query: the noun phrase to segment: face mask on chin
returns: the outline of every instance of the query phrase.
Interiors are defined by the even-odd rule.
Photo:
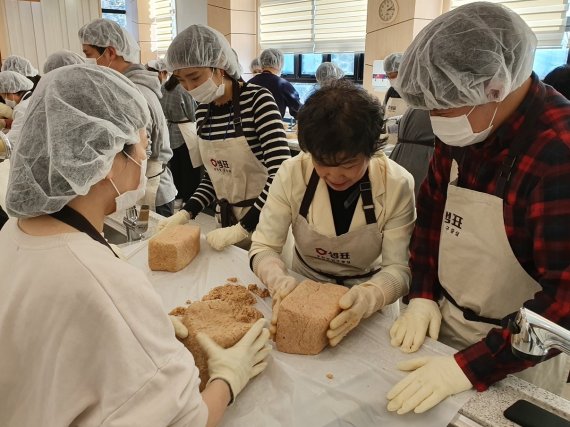
[[[140,177],[138,187],[134,190],[129,190],[121,194],[111,178],[110,181],[118,195],[115,199],[116,209],[115,207],[115,212],[125,211],[129,208],[136,205],[137,202],[145,196],[147,180],[146,174],[147,164],[147,158],[140,163],[135,160],[125,152],[123,153],[132,161],[140,167]]]
[[[212,75],[203,83],[199,86],[194,89],[187,91],[198,103],[208,104],[219,98],[224,95],[225,91],[225,84],[222,77],[222,82],[218,87],[213,80],[213,70]]]
[[[480,132],[474,132],[467,117],[475,110],[475,106],[466,114],[461,115],[457,117],[450,117],[430,116],[433,132],[442,142],[450,146],[463,147],[475,144],[486,140],[491,133],[493,128],[493,122],[498,109],[499,103],[496,106],[488,127],[484,130]]]

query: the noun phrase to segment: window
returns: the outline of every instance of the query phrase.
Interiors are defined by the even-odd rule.
[[[285,76],[293,76],[295,73],[295,55],[293,54],[285,54],[284,57],[284,65],[282,70],[282,74]]]
[[[175,7],[174,0],[149,0],[150,6],[151,32],[151,51],[159,57],[163,57],[166,53],[168,47],[176,34],[176,28]]]
[[[324,54],[318,53],[313,53],[297,54],[289,53],[285,54],[285,64],[282,71],[282,75],[296,87],[299,85],[309,85],[313,90],[316,83],[315,74],[317,68],[323,62],[332,62],[338,65],[345,73],[345,79],[351,80],[357,83],[361,84],[363,80],[364,60],[364,53],[359,53],[346,52],[342,53],[328,53]],[[298,91],[301,95],[299,88]]]
[[[301,58],[301,76],[311,77],[311,76],[315,77],[316,70],[323,61],[323,54],[302,54],[300,60]]]
[[[541,80],[551,71],[558,66],[568,63],[569,48],[559,48],[557,49],[537,49],[535,55],[533,69]]]
[[[126,0],[101,0],[102,17],[111,20],[119,24],[121,27],[126,28],[127,23],[126,16]]]
[[[332,62],[339,66],[344,72],[346,76],[353,76],[354,74],[355,57],[353,53],[340,53],[336,54],[331,54],[331,58],[330,62]]]
[[[262,49],[270,47],[293,53],[322,52],[360,52],[364,50],[367,15],[367,0],[260,0],[259,16],[260,44]]]

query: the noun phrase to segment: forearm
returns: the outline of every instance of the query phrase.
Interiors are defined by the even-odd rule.
[[[207,427],[215,427],[220,423],[231,399],[231,392],[227,383],[220,379],[215,379],[209,384],[201,394],[204,402],[208,408],[208,416]]]
[[[187,201],[183,207],[183,209],[187,211],[191,214],[192,218],[195,218],[203,209],[211,204],[215,199],[215,191],[212,183],[207,173],[205,173],[198,187],[195,191],[191,198]]]

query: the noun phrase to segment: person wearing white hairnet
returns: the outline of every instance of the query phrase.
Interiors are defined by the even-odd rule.
[[[322,86],[328,82],[329,82],[341,79],[344,77],[344,72],[337,64],[330,62],[324,62],[320,64],[315,73],[315,77],[319,86],[323,87]]]
[[[146,173],[148,179],[146,196],[140,204],[147,204],[158,213],[164,216],[169,216],[173,214],[176,191],[171,172],[167,165],[172,157],[166,120],[159,101],[161,94],[160,83],[153,72],[146,70],[145,66],[139,63],[139,46],[129,33],[113,21],[105,19],[97,19],[79,29],[79,37],[83,50],[88,62],[111,68],[123,74],[133,82],[141,92],[147,101],[151,118],[146,128],[149,141],[150,156]]]
[[[249,251],[251,268],[268,288],[273,300],[272,333],[277,325],[280,303],[299,283],[288,271],[281,257],[290,226],[295,242],[292,270],[312,280],[343,285],[351,289],[338,301],[341,311],[330,323],[327,335],[330,345],[335,346],[364,319],[381,310],[394,319],[398,316],[398,299],[407,293],[410,280],[408,261],[409,240],[414,226],[415,214],[412,178],[404,169],[388,159],[380,149],[379,139],[383,118],[383,110],[378,99],[348,81],[331,81],[311,95],[299,113],[298,127],[299,143],[303,153],[285,162],[273,182]]]
[[[58,68],[69,65],[80,64],[85,63],[85,58],[73,52],[66,50],[60,50],[49,55],[44,64],[43,69],[44,75],[51,71]]]
[[[28,79],[15,71],[2,71],[0,74],[0,94],[4,99],[7,105],[13,109],[11,129],[6,133],[12,145],[17,145],[24,121],[24,117],[32,94],[33,83]]]
[[[428,176],[421,186],[417,203],[418,217],[412,239],[410,264],[412,276],[408,307],[390,329],[392,344],[407,353],[415,352],[423,344],[426,334],[458,349],[453,356],[419,358],[402,362],[397,366],[411,373],[388,392],[388,410],[400,413],[426,411],[448,396],[474,387],[480,392],[513,372],[549,391],[560,392],[568,376],[568,358],[552,350],[550,359],[541,363],[517,358],[511,348],[508,321],[523,306],[566,328],[570,328],[570,185],[570,103],[556,91],[540,82],[532,68],[537,41],[533,32],[517,14],[501,5],[485,2],[476,2],[459,7],[435,19],[418,34],[404,54],[396,83],[398,91],[411,107],[429,110],[436,142]]]
[[[249,82],[268,89],[272,94],[278,107],[282,117],[284,117],[287,107],[290,115],[295,119],[301,106],[301,102],[297,91],[290,82],[281,77],[281,72],[284,65],[284,55],[279,49],[264,49],[259,57],[259,60],[262,72],[251,78]]]
[[[170,145],[173,151],[173,156],[170,161],[169,165],[177,191],[176,199],[187,200],[191,197],[201,181],[202,172],[201,161],[197,147],[196,122],[195,115],[196,103],[191,96],[179,83],[178,79],[172,74],[169,78],[165,62],[161,59],[152,60],[147,63],[147,70],[158,72],[158,78],[161,82],[162,97],[160,101],[168,126]]]
[[[0,425],[33,426],[92,425],[207,426],[218,424],[227,406],[247,383],[266,366],[268,331],[261,320],[233,347],[223,350],[205,336],[197,336],[208,355],[210,381],[200,396],[199,390],[200,378],[191,353],[174,336],[186,333],[180,322],[170,321],[157,294],[143,272],[118,259],[101,234],[105,216],[132,205],[145,192],[146,135],[145,128],[149,115],[146,100],[127,78],[111,70],[91,65],[74,65],[49,72],[41,81],[30,105],[21,142],[14,152],[7,199],[7,211],[12,217],[0,232],[1,271],[10,271],[10,280],[3,281],[0,303],[0,341],[12,344],[0,346],[0,394]]]
[[[253,75],[258,74],[262,72],[262,70],[260,62],[259,57],[257,57],[253,59],[250,64],[250,70]]]
[[[225,37],[214,29],[201,25],[192,25],[180,33],[171,43],[166,56],[167,65],[183,86],[199,104],[196,113],[199,156],[205,167],[205,174],[198,188],[180,211],[171,218],[160,223],[159,228],[163,228],[186,223],[214,201],[217,205],[218,219],[222,227],[209,233],[206,240],[217,251],[235,243],[248,248],[251,234],[258,224],[260,212],[266,200],[270,185],[282,162],[290,157],[290,152],[279,112],[271,93],[266,89],[242,80],[237,58]]]
[[[2,64],[1,71],[13,71],[18,73],[28,78],[33,84],[32,93],[41,78],[39,74],[37,69],[33,66],[29,60],[23,57],[16,55],[11,55],[6,58]]]

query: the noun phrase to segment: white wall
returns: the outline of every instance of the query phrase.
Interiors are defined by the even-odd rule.
[[[0,0],[0,46],[3,58],[11,54],[15,54],[23,56],[30,60],[41,72],[45,59],[52,53],[58,50],[67,49],[81,54],[81,46],[77,35],[80,27],[94,19],[100,17],[100,5],[99,0],[42,0],[41,2],[16,0]]]
[[[207,14],[207,0],[176,0],[176,16],[177,32],[179,33],[191,25],[196,24],[208,25]]]

